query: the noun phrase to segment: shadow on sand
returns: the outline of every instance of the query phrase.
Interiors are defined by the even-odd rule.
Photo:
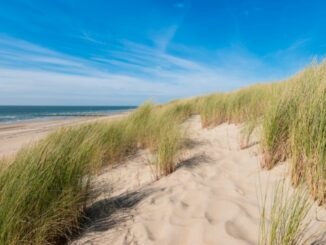
[[[185,149],[188,149],[189,150],[194,148],[200,146],[207,144],[207,142],[205,141],[201,141],[188,138],[187,137],[184,141],[184,145]]]
[[[193,169],[198,166],[200,165],[207,164],[213,160],[208,156],[205,154],[198,154],[181,162],[176,166],[176,169],[185,168],[189,169]]]
[[[121,223],[126,221],[132,217],[129,212],[133,208],[142,200],[152,194],[156,190],[150,189],[135,191],[134,192],[124,193],[118,196],[106,199],[101,200],[96,202],[86,209],[85,214],[86,217],[83,226],[84,230],[91,231],[104,231],[109,229]]]
[[[136,191],[124,193],[120,195],[113,197],[105,199],[100,200],[95,202],[86,208],[83,219],[81,221],[81,228],[68,240],[73,241],[81,237],[84,233],[106,231],[113,228],[123,224],[129,220],[132,219],[133,215],[130,211],[137,206],[137,204],[145,198],[156,192],[156,189],[142,189]]]

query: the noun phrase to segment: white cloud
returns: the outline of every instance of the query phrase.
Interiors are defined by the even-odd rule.
[[[230,90],[260,80],[272,79],[278,76],[274,70],[268,68],[265,63],[247,50],[237,47],[232,47],[228,49],[217,51],[215,65],[205,64],[192,60],[183,58],[166,53],[165,48],[167,41],[157,48],[143,45],[125,40],[112,48],[104,50],[101,56],[95,56],[89,59],[76,57],[47,49],[29,42],[1,36],[0,41],[0,104],[137,104],[147,99],[151,98],[159,102],[180,97],[191,96],[221,90]]]
[[[179,28],[179,24],[175,24],[173,25],[168,27],[163,30],[157,30],[153,33],[151,35],[154,42],[156,46],[159,51],[164,52],[167,50],[168,46],[174,37],[177,32],[178,28]]]

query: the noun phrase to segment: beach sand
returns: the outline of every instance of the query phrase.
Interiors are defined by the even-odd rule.
[[[253,138],[248,148],[244,149],[239,148],[241,126],[223,124],[215,128],[205,129],[201,127],[199,115],[188,120],[185,124],[187,138],[187,146],[180,157],[181,162],[174,173],[156,180],[153,170],[153,166],[150,164],[152,156],[148,150],[142,150],[122,163],[103,169],[93,180],[93,192],[95,199],[89,206],[86,212],[88,219],[84,226],[84,231],[69,244],[82,244],[137,244],[144,245],[149,244],[176,245],[225,244],[230,245],[257,244],[259,237],[260,209],[263,195],[284,178],[288,179],[288,164],[281,164],[270,171],[262,170],[260,166],[261,155],[257,139]],[[70,126],[107,118],[75,118],[77,119],[21,123],[0,126],[0,155],[5,156],[12,155],[23,145],[39,139],[61,126]],[[314,206],[310,216],[314,221],[313,225],[315,230],[325,229],[326,213],[324,208]],[[117,118],[122,115],[118,115],[109,118]],[[319,221],[315,220],[318,215]]]
[[[62,119],[44,120],[27,121],[8,124],[0,124],[0,157],[11,157],[23,146],[37,141],[60,127],[69,126],[73,126],[78,125],[82,123],[92,122],[100,120],[119,118],[127,114],[125,113],[106,116],[96,117],[78,117]]]
[[[123,164],[107,168],[94,179],[94,193],[98,193],[96,201],[90,205],[87,214],[89,218],[84,231],[72,244],[159,244],[166,245],[191,244],[195,245],[208,244],[223,244],[227,245],[258,244],[260,217],[260,208],[265,194],[284,178],[288,179],[287,164],[281,164],[270,171],[262,170],[260,166],[260,154],[257,142],[253,139],[249,148],[241,150],[239,146],[240,138],[240,126],[224,124],[212,129],[201,129],[200,118],[196,116],[187,121],[185,125],[189,136],[187,149],[181,157],[183,160],[175,172],[156,181],[150,163],[151,154],[147,151],[141,151]],[[326,220],[325,209],[314,206],[310,217],[314,220],[313,225],[315,230],[325,228],[323,221],[316,221],[316,215],[322,220]]]

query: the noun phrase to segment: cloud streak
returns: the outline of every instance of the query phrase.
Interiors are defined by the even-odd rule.
[[[265,63],[246,50],[237,47],[218,51],[216,55],[216,62],[213,66],[193,60],[183,58],[166,52],[166,46],[172,34],[158,46],[152,47],[122,39],[113,49],[111,45],[103,45],[102,41],[91,38],[88,34],[83,37],[94,43],[104,46],[100,56],[95,55],[88,59],[69,55],[45,48],[35,44],[5,36],[0,37],[0,104],[54,104],[58,105],[65,104],[138,104],[147,99],[153,99],[158,102],[162,102],[180,97],[197,95],[220,90],[224,91],[236,88],[262,79],[261,74],[266,74],[264,80],[276,78],[274,69],[267,69]],[[257,69],[264,71],[257,73]]]

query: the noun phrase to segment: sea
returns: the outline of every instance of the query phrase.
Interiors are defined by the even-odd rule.
[[[0,124],[9,124],[14,122],[27,121],[38,120],[61,119],[73,117],[96,116],[103,116],[115,114],[132,110],[136,108],[136,106],[0,106]]]

